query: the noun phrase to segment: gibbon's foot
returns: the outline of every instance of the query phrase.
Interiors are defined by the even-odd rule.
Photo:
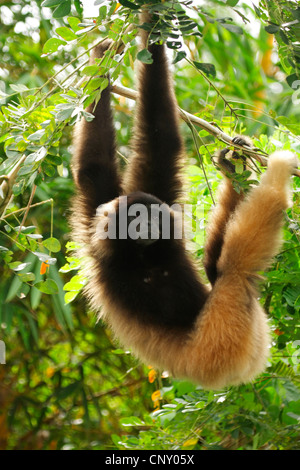
[[[285,208],[292,206],[292,197],[290,181],[290,177],[299,164],[299,162],[295,154],[289,151],[275,151],[268,159],[268,166],[267,170],[263,175],[261,179],[261,186],[263,185],[268,187],[268,191],[275,195],[275,193],[278,194],[281,199],[285,200]]]
[[[96,46],[92,49],[91,54],[91,60],[93,63],[94,59],[103,57],[104,54],[106,50],[110,48],[110,47],[113,43],[113,40],[109,39],[107,39],[105,40]]]
[[[291,174],[296,169],[297,169],[300,163],[299,160],[295,154],[289,151],[277,151],[270,155],[268,159],[268,168],[272,169],[275,167],[281,168],[280,167],[288,168]]]
[[[223,171],[231,174],[235,173],[235,166],[232,160],[242,160],[244,164],[243,163],[243,168],[244,172],[247,169],[246,164],[246,157],[234,150],[233,151],[227,148],[225,148],[219,152],[218,156],[217,161]],[[237,135],[232,139],[232,143],[242,146],[246,146],[253,147],[251,139],[243,136]],[[227,159],[226,157],[227,154]]]
[[[235,167],[233,163],[229,160],[226,157],[227,154],[232,155],[232,151],[229,149],[227,148],[220,150],[217,156],[217,162],[223,172],[233,174],[235,171]]]
[[[252,148],[253,146],[253,144],[250,138],[246,136],[242,136],[238,135],[232,139],[232,143],[242,146],[248,146]]]

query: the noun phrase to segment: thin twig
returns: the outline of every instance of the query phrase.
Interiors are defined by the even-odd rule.
[[[0,220],[3,220],[10,217],[10,216],[14,216],[19,213],[25,212],[27,210],[28,206],[9,213],[2,217]],[[53,202],[53,201],[52,197],[51,199],[47,199],[47,200],[36,203],[29,206],[29,209],[42,205],[49,202]]]
[[[18,236],[20,235],[22,228],[25,224],[28,213],[30,209],[30,207],[32,203],[33,198],[37,187],[35,184],[32,189],[28,203],[19,229]]]

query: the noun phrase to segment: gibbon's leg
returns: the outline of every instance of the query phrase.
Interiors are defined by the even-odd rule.
[[[258,271],[264,270],[278,250],[281,240],[280,234],[283,218],[282,212],[289,206],[290,200],[289,178],[293,170],[297,165],[297,159],[292,153],[283,151],[274,153],[269,159],[268,169],[262,177],[259,186],[252,189],[250,193],[241,201],[227,224],[222,250],[217,264],[218,278],[212,290],[202,313],[197,320],[194,331],[187,345],[186,355],[190,358],[187,364],[186,374],[198,380],[206,387],[221,387],[225,384],[244,382],[253,378],[264,369],[264,362],[268,353],[268,329],[266,316],[259,304],[254,281]]]
[[[94,103],[88,106],[87,111],[95,116],[93,120],[88,122],[83,118],[76,128],[74,137],[75,145],[75,149],[73,159],[73,172],[76,185],[79,193],[79,197],[74,208],[74,212],[79,210],[87,220],[95,215],[98,206],[115,198],[120,194],[120,183],[118,174],[117,163],[115,156],[115,133],[110,105],[110,91],[108,86],[102,93],[99,101],[95,107]],[[111,43],[111,40],[106,40],[95,48],[92,52],[90,63],[93,63],[95,58],[101,58]]]
[[[204,262],[204,266],[208,279],[213,286],[217,278],[217,262],[220,256],[223,244],[226,225],[232,213],[236,208],[237,204],[243,199],[243,194],[238,194],[233,187],[231,179],[226,176],[227,173],[234,173],[235,167],[233,163],[226,157],[230,154],[233,161],[236,157],[243,158],[240,155],[225,148],[219,152],[217,161],[222,170],[225,175],[224,179],[220,186],[218,193],[218,203],[212,212],[206,232],[206,238]],[[233,139],[233,143],[237,143],[240,145],[247,145],[252,147],[252,142],[247,137],[237,136]]]
[[[245,199],[239,205],[233,216],[227,225],[221,255],[218,262],[218,270],[221,274],[232,272],[253,275],[258,271],[265,269],[272,258],[276,254],[281,242],[280,229],[283,221],[282,212],[290,205],[290,198],[289,179],[292,173],[293,169],[297,167],[297,159],[292,153],[285,151],[273,153],[269,158],[268,169],[262,177],[259,186],[253,188]]]
[[[138,76],[138,97],[133,136],[133,148],[134,154],[128,166],[125,176],[125,192],[129,193],[137,191],[142,191],[153,195],[170,205],[176,201],[181,192],[181,180],[179,174],[183,149],[183,146],[179,131],[177,105],[173,90],[173,86],[169,71],[168,62],[164,45],[151,44],[148,49],[152,54],[153,64],[140,64]],[[142,48],[147,47],[148,34],[143,30],[141,34]],[[141,14],[141,22],[151,22],[151,18],[146,14]]]

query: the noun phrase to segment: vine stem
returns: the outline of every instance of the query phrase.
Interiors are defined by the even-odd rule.
[[[34,185],[31,192],[27,207],[26,208],[22,221],[20,225],[20,227],[18,235],[20,235],[23,226],[24,226],[29,210],[32,203],[33,198],[37,187],[38,186]]]

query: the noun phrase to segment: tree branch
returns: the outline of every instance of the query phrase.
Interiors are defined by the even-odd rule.
[[[255,159],[263,166],[267,166],[268,159],[266,158],[267,154],[261,155],[261,150],[257,149],[253,149],[249,147],[242,147],[232,142],[232,137],[231,137],[216,126],[179,108],[180,115],[183,120],[188,123],[190,122],[201,128],[206,130],[209,133],[214,136],[219,140],[225,143],[230,146],[237,148],[239,150],[243,150],[243,153]],[[137,99],[138,94],[135,90],[118,85],[112,85],[112,92],[116,94],[133,100]],[[300,170],[297,169],[292,173],[296,176],[300,177]]]

